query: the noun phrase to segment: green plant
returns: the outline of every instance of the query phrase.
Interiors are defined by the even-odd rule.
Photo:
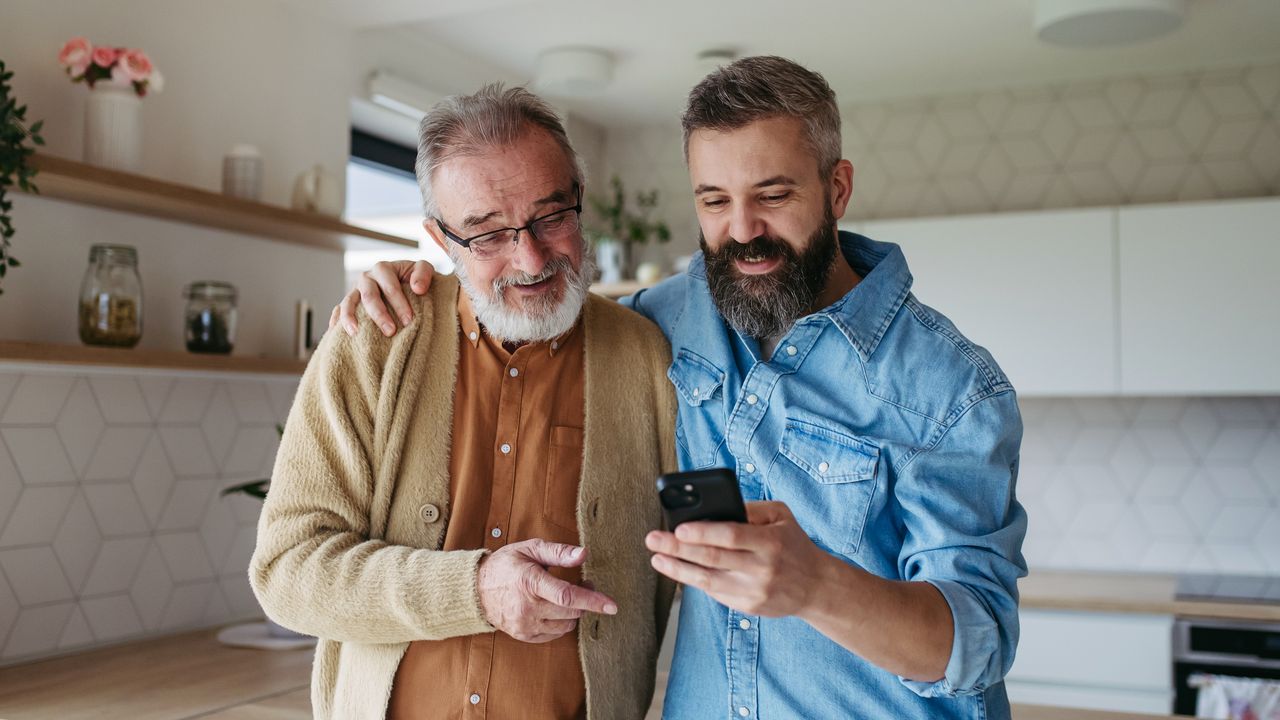
[[[650,216],[658,203],[658,193],[656,189],[646,192],[640,191],[635,194],[638,213],[628,210],[625,189],[619,177],[615,175],[611,179],[612,192],[607,200],[596,197],[589,198],[590,203],[605,224],[604,228],[591,231],[598,242],[613,242],[646,244],[652,236],[660,243],[668,242],[672,236],[666,223],[660,220],[650,220]]]
[[[260,499],[265,500],[269,489],[270,481],[269,477],[240,483],[223,489],[220,493],[220,497],[224,497],[232,494],[241,493]],[[277,435],[282,436],[284,428],[282,424],[276,424]]]
[[[28,165],[28,158],[35,152],[34,147],[45,145],[40,133],[44,121],[37,121],[28,128],[25,124],[26,106],[19,106],[12,96],[9,81],[14,75],[6,70],[5,63],[0,59],[0,294],[3,294],[3,280],[9,268],[21,266],[19,262],[12,254],[10,238],[15,234],[11,218],[12,203],[7,198],[8,191],[15,186],[24,191],[34,193],[39,191],[32,181],[38,171]],[[33,145],[26,144],[29,139]]]

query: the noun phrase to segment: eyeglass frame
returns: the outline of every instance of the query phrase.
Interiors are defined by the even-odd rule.
[[[472,242],[479,240],[488,236],[509,231],[515,231],[512,247],[518,245],[521,232],[526,232],[537,241],[538,239],[532,228],[534,224],[564,213],[575,212],[579,215],[579,229],[581,229],[580,217],[583,210],[582,199],[582,187],[576,181],[573,185],[577,198],[576,204],[533,219],[521,227],[509,227],[497,229],[467,238],[463,238],[450,231],[443,223],[442,219],[438,216],[434,218],[438,227],[447,238],[474,253],[470,246]],[[493,256],[499,257],[501,254]]]

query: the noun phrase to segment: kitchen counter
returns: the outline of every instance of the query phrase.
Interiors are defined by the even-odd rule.
[[[1229,619],[1280,622],[1280,603],[1186,600],[1174,599],[1178,576],[1159,574],[1128,574],[1093,572],[1036,571],[1019,581],[1022,608],[1105,612],[1161,614]]]
[[[0,718],[7,720],[181,720],[309,720],[310,714],[308,687],[312,650],[264,651],[225,647],[216,641],[216,629],[195,632],[70,655],[34,663],[0,669]],[[1014,717],[1018,720],[1156,720],[1175,716],[1126,714],[1015,704]],[[649,717],[654,720],[658,717],[656,704]]]

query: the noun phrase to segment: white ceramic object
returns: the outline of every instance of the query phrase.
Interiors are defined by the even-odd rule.
[[[142,141],[141,100],[131,87],[125,87],[101,80],[90,90],[86,108],[84,143],[84,158],[87,163],[102,167],[129,172],[136,172],[141,169]]]
[[[263,175],[263,167],[260,152],[255,146],[243,144],[234,146],[224,158],[223,166],[222,187],[224,195],[255,201],[260,200]]]
[[[307,636],[281,637],[273,634],[267,622],[255,622],[229,626],[219,631],[217,638],[222,644],[230,646],[274,650],[288,650],[314,647],[317,638]]]
[[[294,209],[334,216],[340,216],[343,210],[342,187],[342,180],[326,170],[319,164],[299,175],[295,181],[291,204]]]

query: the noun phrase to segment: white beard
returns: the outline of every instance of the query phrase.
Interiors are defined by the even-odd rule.
[[[497,278],[488,292],[480,292],[470,280],[461,258],[454,254],[455,272],[463,289],[467,293],[478,320],[489,334],[504,342],[547,342],[568,332],[577,320],[586,301],[591,281],[595,274],[595,263],[584,239],[581,266],[576,272],[563,256],[550,260],[539,276],[533,277],[522,274]],[[555,274],[563,274],[565,283],[563,296],[558,303],[545,300],[533,300],[523,308],[516,309],[505,303],[504,294],[506,286],[518,283],[529,284]]]

